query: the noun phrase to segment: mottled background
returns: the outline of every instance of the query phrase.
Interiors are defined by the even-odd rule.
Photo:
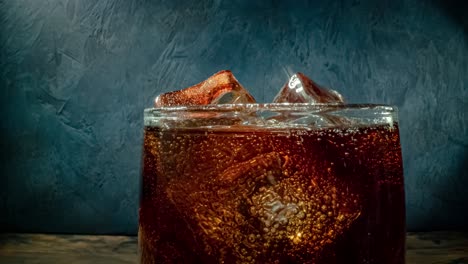
[[[467,228],[468,210],[468,124],[467,120],[468,50],[467,10],[461,1],[320,1],[294,1],[293,5],[285,1],[222,1],[66,0],[0,0],[1,173],[0,190],[0,231],[80,233],[121,233],[132,234],[136,233],[142,129],[142,112],[157,94],[199,82],[220,69],[230,69],[260,102],[270,101],[287,78],[287,71],[301,71],[324,85],[339,90],[349,101],[394,104],[399,107],[407,193],[408,229],[414,230]]]

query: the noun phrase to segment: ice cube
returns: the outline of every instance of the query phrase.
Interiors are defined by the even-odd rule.
[[[198,240],[205,244],[204,249],[221,261],[226,261],[233,258],[243,262],[249,261],[272,263],[286,250],[295,256],[306,254],[298,260],[304,263],[314,262],[325,248],[345,232],[360,214],[362,201],[351,188],[334,176],[333,170],[325,169],[317,165],[308,170],[296,170],[311,163],[298,156],[288,157],[276,152],[258,155],[246,161],[238,163],[226,169],[215,178],[197,177],[197,183],[181,180],[174,183],[166,190],[171,200],[184,216]],[[287,176],[285,172],[294,173]]]
[[[249,240],[249,234],[260,234],[261,230],[252,226],[252,220],[249,216],[250,198],[259,187],[274,185],[282,176],[280,155],[274,152],[258,155],[246,161],[238,163],[226,169],[216,178],[208,178],[198,177],[196,183],[185,180],[174,182],[167,188],[168,197],[184,216],[191,229],[198,240],[204,243],[208,254],[215,255],[222,252],[231,251],[226,255],[215,256],[221,261],[227,261],[230,255],[240,259],[244,259],[242,251],[246,243],[256,247],[261,245]],[[258,254],[261,252],[252,252],[246,254]],[[247,230],[252,232],[246,234]]]
[[[289,81],[287,82],[276,96],[273,101],[275,103],[310,103],[314,104],[319,103],[343,103],[344,101],[342,95],[335,91],[330,89],[326,89],[320,86],[316,83],[303,74],[299,72],[290,77]]]
[[[223,103],[255,103],[255,100],[241,84],[236,79],[230,70],[224,70],[215,74],[204,81],[187,88],[162,94],[156,97],[154,103],[155,107],[190,105],[203,105]]]

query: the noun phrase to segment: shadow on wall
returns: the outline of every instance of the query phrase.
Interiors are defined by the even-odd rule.
[[[465,38],[467,38],[468,40],[468,1],[462,0],[438,0],[436,3],[448,16],[451,19],[457,24],[461,26],[462,27],[465,34]]]
[[[452,228],[464,229],[467,230],[466,221],[464,215],[468,210],[468,196],[454,197],[453,193],[466,194],[466,189],[468,186],[468,146],[466,143],[449,137],[449,141],[457,146],[461,154],[457,157],[461,157],[456,168],[452,173],[453,175],[444,179],[445,181],[440,183],[439,188],[432,191],[431,195],[443,202],[446,207],[444,211],[456,212],[460,216],[456,219],[447,219],[447,216],[437,214],[438,210],[434,210],[433,219],[440,219],[439,226],[434,226],[433,229],[442,229],[446,227],[443,223],[451,222]],[[462,0],[438,0],[436,4],[455,24],[463,29],[465,40],[468,40],[468,1]]]
[[[444,208],[437,208],[437,204],[432,206],[436,207],[432,210],[434,214],[432,217],[438,225],[428,228],[436,230],[446,229],[447,224],[450,223],[451,229],[468,230],[466,223],[466,212],[468,212],[468,195],[454,196],[454,193],[463,194],[467,193],[466,189],[468,188],[468,146],[465,144],[460,142],[456,142],[457,146],[462,149],[463,154],[459,157],[463,157],[459,162],[457,167],[453,172],[454,175],[447,177],[440,182],[438,189],[434,188],[431,192],[432,197],[437,198],[434,200],[438,200],[443,203]],[[440,212],[453,212],[451,216],[445,215],[440,215]]]

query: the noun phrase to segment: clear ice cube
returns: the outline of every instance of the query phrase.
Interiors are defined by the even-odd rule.
[[[275,103],[310,103],[314,104],[321,103],[343,103],[344,101],[342,95],[335,91],[330,89],[326,89],[320,86],[316,83],[303,74],[299,72],[290,77],[289,81],[284,85],[280,91],[276,96],[273,101]]]
[[[314,105],[315,104],[343,104],[344,102],[343,96],[336,91],[324,88],[319,85],[303,74],[300,72],[293,74],[274,99],[273,103],[305,103]],[[334,109],[327,109],[325,105],[323,111],[294,119],[295,118],[288,119],[287,123],[302,126],[325,127],[332,127],[347,124],[351,124],[351,121],[341,116],[334,111]]]

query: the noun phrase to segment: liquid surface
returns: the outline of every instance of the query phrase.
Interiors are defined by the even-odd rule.
[[[298,130],[272,131],[160,130],[153,127],[145,128],[139,236],[142,263],[387,263],[404,263],[405,231],[405,212],[403,180],[398,128],[394,125],[347,129]]]

